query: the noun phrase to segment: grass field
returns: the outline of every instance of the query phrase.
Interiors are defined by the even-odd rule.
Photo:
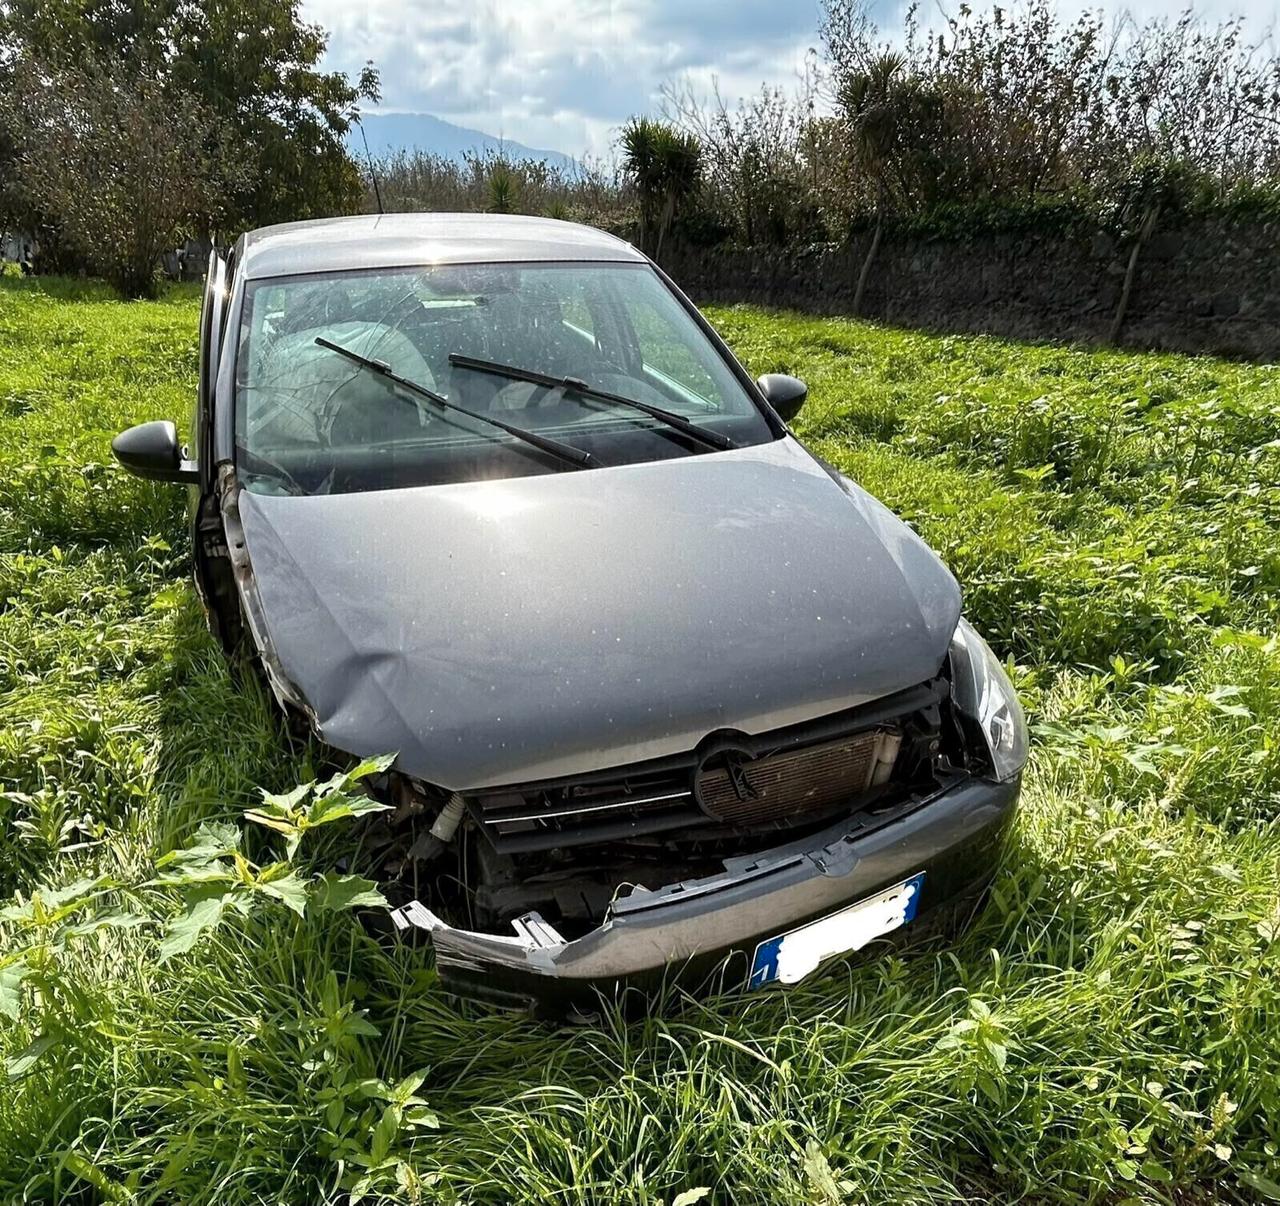
[[[1015,664],[1036,737],[1023,814],[990,902],[958,946],[923,945],[836,967],[793,990],[688,1003],[644,1022],[563,1029],[449,1002],[437,992],[428,954],[379,947],[349,912],[294,911],[268,899],[165,962],[160,947],[177,889],[151,885],[159,856],[191,841],[200,822],[236,822],[263,786],[278,792],[317,775],[319,750],[289,744],[265,699],[235,688],[203,625],[190,587],[180,492],[135,481],[110,464],[108,437],[135,420],[187,415],[196,364],[196,295],[177,291],[156,304],[118,304],[90,285],[0,278],[0,897],[16,896],[0,932],[0,1202],[316,1203],[367,1189],[367,1200],[693,1203],[1009,1200],[1201,1201],[1280,1198],[1280,368],[1177,357],[1063,350],[974,338],[940,338],[737,308],[710,311],[752,371],[796,371],[813,387],[800,427],[813,446],[910,520],[957,572],[972,619]],[[264,829],[244,838],[258,865],[281,855]],[[299,855],[303,877],[323,867],[336,838]]]

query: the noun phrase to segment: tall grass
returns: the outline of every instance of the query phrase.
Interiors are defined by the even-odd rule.
[[[971,338],[935,338],[733,307],[711,313],[753,371],[798,371],[814,388],[800,427],[816,448],[906,516],[956,569],[974,619],[1015,662],[1037,736],[1017,837],[988,904],[959,943],[897,944],[837,965],[792,990],[679,1002],[643,1021],[561,1029],[442,998],[426,950],[377,945],[348,913],[299,917],[282,907],[232,919],[188,954],[159,962],[160,919],[44,941],[40,976],[23,986],[16,1020],[0,1017],[0,1200],[243,1203],[341,1200],[355,1186],[384,1201],[667,1203],[706,1187],[705,1201],[1195,1200],[1275,1197],[1280,1126],[1280,823],[1280,373],[1189,358],[1078,352]],[[177,492],[131,480],[109,463],[108,437],[135,420],[186,415],[196,363],[194,295],[124,306],[89,285],[2,278],[0,295],[0,890],[22,896],[101,875],[104,914],[204,822],[237,821],[258,793],[313,779],[323,752],[291,741],[252,685],[237,685],[200,625]],[[33,941],[21,922],[0,923],[0,964]],[[254,858],[275,849],[271,835],[248,833]]]

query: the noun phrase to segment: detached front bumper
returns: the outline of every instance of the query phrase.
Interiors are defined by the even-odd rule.
[[[631,989],[644,991],[675,982],[694,990],[715,977],[726,986],[745,983],[758,943],[925,873],[915,913],[917,922],[925,913],[980,891],[994,874],[1017,803],[1021,779],[1003,783],[968,777],[916,804],[897,819],[871,828],[862,818],[846,820],[797,842],[726,862],[723,872],[650,891],[638,890],[614,901],[603,924],[584,936],[567,942],[535,913],[516,919],[511,937],[456,929],[415,901],[391,914],[398,930],[421,929],[431,934],[441,986],[460,995],[546,1009],[592,1008]]]

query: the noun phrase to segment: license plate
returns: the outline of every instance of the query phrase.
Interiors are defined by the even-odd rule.
[[[904,926],[914,920],[925,873],[920,873],[876,895],[846,907],[832,914],[760,943],[755,950],[748,987],[756,988],[776,980],[785,983],[797,983],[831,956],[859,950],[876,938]]]

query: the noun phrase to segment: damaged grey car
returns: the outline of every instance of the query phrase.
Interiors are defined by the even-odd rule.
[[[993,875],[1016,807],[1028,738],[1017,696],[998,660],[961,614],[960,588],[939,559],[884,506],[805,448],[787,428],[806,398],[802,382],[776,373],[753,381],[698,311],[660,269],[624,241],[572,223],[510,216],[423,214],[336,219],[259,229],[211,261],[201,321],[199,390],[189,445],[166,420],[129,429],[112,444],[121,464],[143,477],[190,484],[195,578],[211,627],[228,651],[250,647],[280,706],[336,751],[361,756],[398,751],[393,767],[370,786],[391,806],[361,836],[362,856],[375,859],[401,932],[429,936],[442,986],[508,1003],[579,1005],[660,982],[796,982],[828,959],[976,899]]]

